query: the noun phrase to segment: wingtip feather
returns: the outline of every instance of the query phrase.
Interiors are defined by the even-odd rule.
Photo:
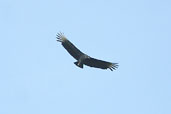
[[[112,63],[109,67],[109,68],[111,71],[115,70],[119,67],[118,63]]]
[[[67,40],[65,36],[64,37],[64,33],[60,32],[56,34],[57,41],[61,42],[65,42],[63,41]]]

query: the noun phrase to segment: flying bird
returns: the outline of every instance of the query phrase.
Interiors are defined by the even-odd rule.
[[[74,57],[77,61],[73,63],[77,66],[81,68],[83,68],[83,65],[86,65],[92,67],[104,69],[110,69],[111,71],[116,70],[117,67],[118,69],[118,63],[113,63],[101,60],[96,59],[91,57],[87,55],[82,52],[75,46],[65,37],[63,33],[59,32],[61,33],[57,33],[56,37],[58,42],[61,42],[62,46],[67,50],[70,55]]]

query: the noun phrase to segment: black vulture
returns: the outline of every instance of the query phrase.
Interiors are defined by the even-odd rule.
[[[59,33],[56,35],[57,41],[61,42],[61,43],[65,49],[69,52],[70,55],[74,57],[77,61],[73,63],[77,66],[81,68],[83,68],[83,64],[91,67],[99,68],[104,69],[108,69],[108,67],[111,71],[116,70],[117,67],[118,69],[118,63],[113,63],[101,60],[96,59],[91,57],[87,55],[82,52],[76,47],[65,37],[63,33]]]

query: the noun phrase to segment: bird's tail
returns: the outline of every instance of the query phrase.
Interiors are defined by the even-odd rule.
[[[81,68],[83,68],[83,64],[79,64],[79,62],[77,61],[73,63],[75,64],[75,65]]]

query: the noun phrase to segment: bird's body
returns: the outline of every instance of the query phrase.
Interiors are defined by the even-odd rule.
[[[83,65],[86,65],[92,67],[98,68],[105,69],[109,68],[112,72],[114,68],[114,71],[118,66],[118,64],[117,63],[113,63],[100,60],[93,58],[87,55],[82,52],[77,48],[65,37],[63,33],[58,33],[57,36],[57,41],[61,42],[64,48],[68,51],[70,55],[74,57],[77,61],[73,63],[77,66],[81,68],[83,68]]]

